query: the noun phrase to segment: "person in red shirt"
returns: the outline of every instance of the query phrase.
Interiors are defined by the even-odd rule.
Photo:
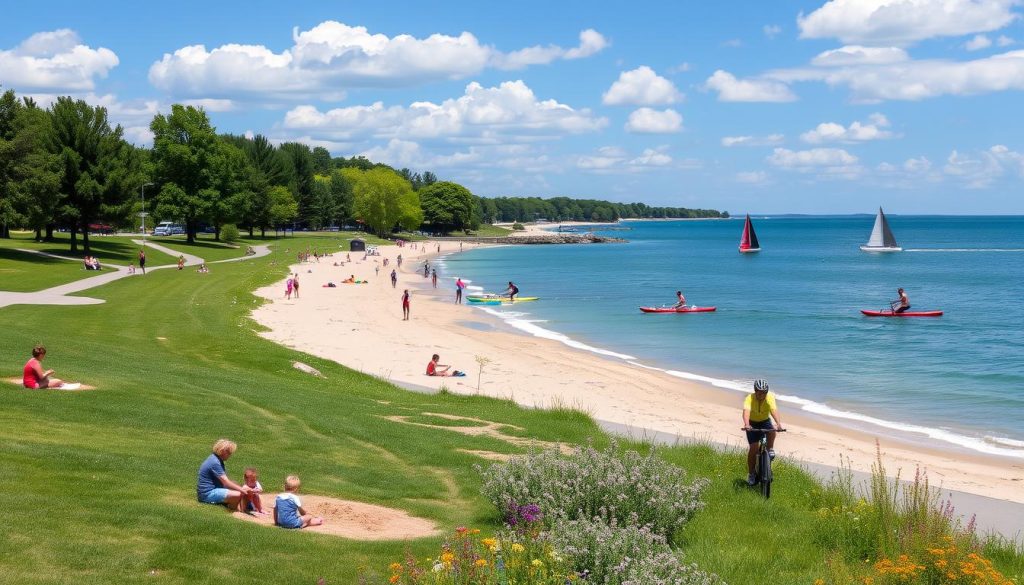
[[[450,369],[450,365],[439,364],[439,354],[433,354],[431,361],[428,364],[426,368],[426,374],[429,376],[447,376],[452,375],[447,371]]]
[[[50,377],[55,372],[51,369],[44,371],[41,365],[41,361],[45,358],[46,352],[45,346],[37,345],[32,350],[32,357],[25,365],[23,371],[23,383],[24,387],[33,389],[46,388],[59,388],[64,385],[63,381],[59,379]]]
[[[402,298],[403,320],[409,320],[410,306],[410,295],[408,289],[405,289]]]

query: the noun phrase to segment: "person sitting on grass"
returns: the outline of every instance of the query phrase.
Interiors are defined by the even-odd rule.
[[[186,262],[184,256],[180,254],[177,263],[177,269],[182,271],[184,267]]]
[[[197,498],[200,503],[221,504],[232,510],[245,512],[249,502],[249,495],[252,490],[247,486],[237,484],[228,478],[224,464],[233,454],[237,448],[237,444],[227,439],[219,439],[214,443],[211,455],[199,466],[197,485]]]
[[[197,270],[198,273],[207,273],[210,271],[209,270],[205,264],[206,263],[201,263]]]
[[[244,481],[246,486],[250,488],[249,501],[248,510],[260,515],[268,514],[263,510],[262,501],[260,496],[263,492],[263,488],[258,480],[258,471],[253,467],[248,467],[244,473]]]
[[[274,518],[275,525],[291,529],[298,529],[310,526],[323,525],[323,519],[307,513],[297,495],[301,482],[298,476],[290,475],[285,480],[284,488],[286,493],[279,494],[275,499]]]
[[[55,388],[59,388],[64,385],[64,381],[50,376],[55,372],[51,369],[47,370],[42,370],[41,361],[46,357],[46,350],[44,346],[40,345],[36,345],[32,350],[32,357],[25,365],[23,369],[23,384],[25,388],[36,389]]]

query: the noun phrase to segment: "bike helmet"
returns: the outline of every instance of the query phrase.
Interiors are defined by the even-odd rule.
[[[766,392],[769,390],[769,386],[768,382],[764,379],[758,379],[754,381],[753,387],[754,391],[761,392]]]

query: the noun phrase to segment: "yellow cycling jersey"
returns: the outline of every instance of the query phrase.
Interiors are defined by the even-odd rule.
[[[764,401],[755,400],[754,394],[748,394],[745,398],[743,408],[750,411],[749,421],[754,422],[760,422],[770,419],[770,412],[777,409],[774,395],[772,392],[768,392]]]

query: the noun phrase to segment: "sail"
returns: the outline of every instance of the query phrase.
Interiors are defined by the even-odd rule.
[[[748,213],[746,217],[742,234],[739,251],[755,251],[759,249],[759,243]]]
[[[881,207],[880,206],[871,235],[867,243],[867,247],[876,248],[896,248],[898,245]]]

